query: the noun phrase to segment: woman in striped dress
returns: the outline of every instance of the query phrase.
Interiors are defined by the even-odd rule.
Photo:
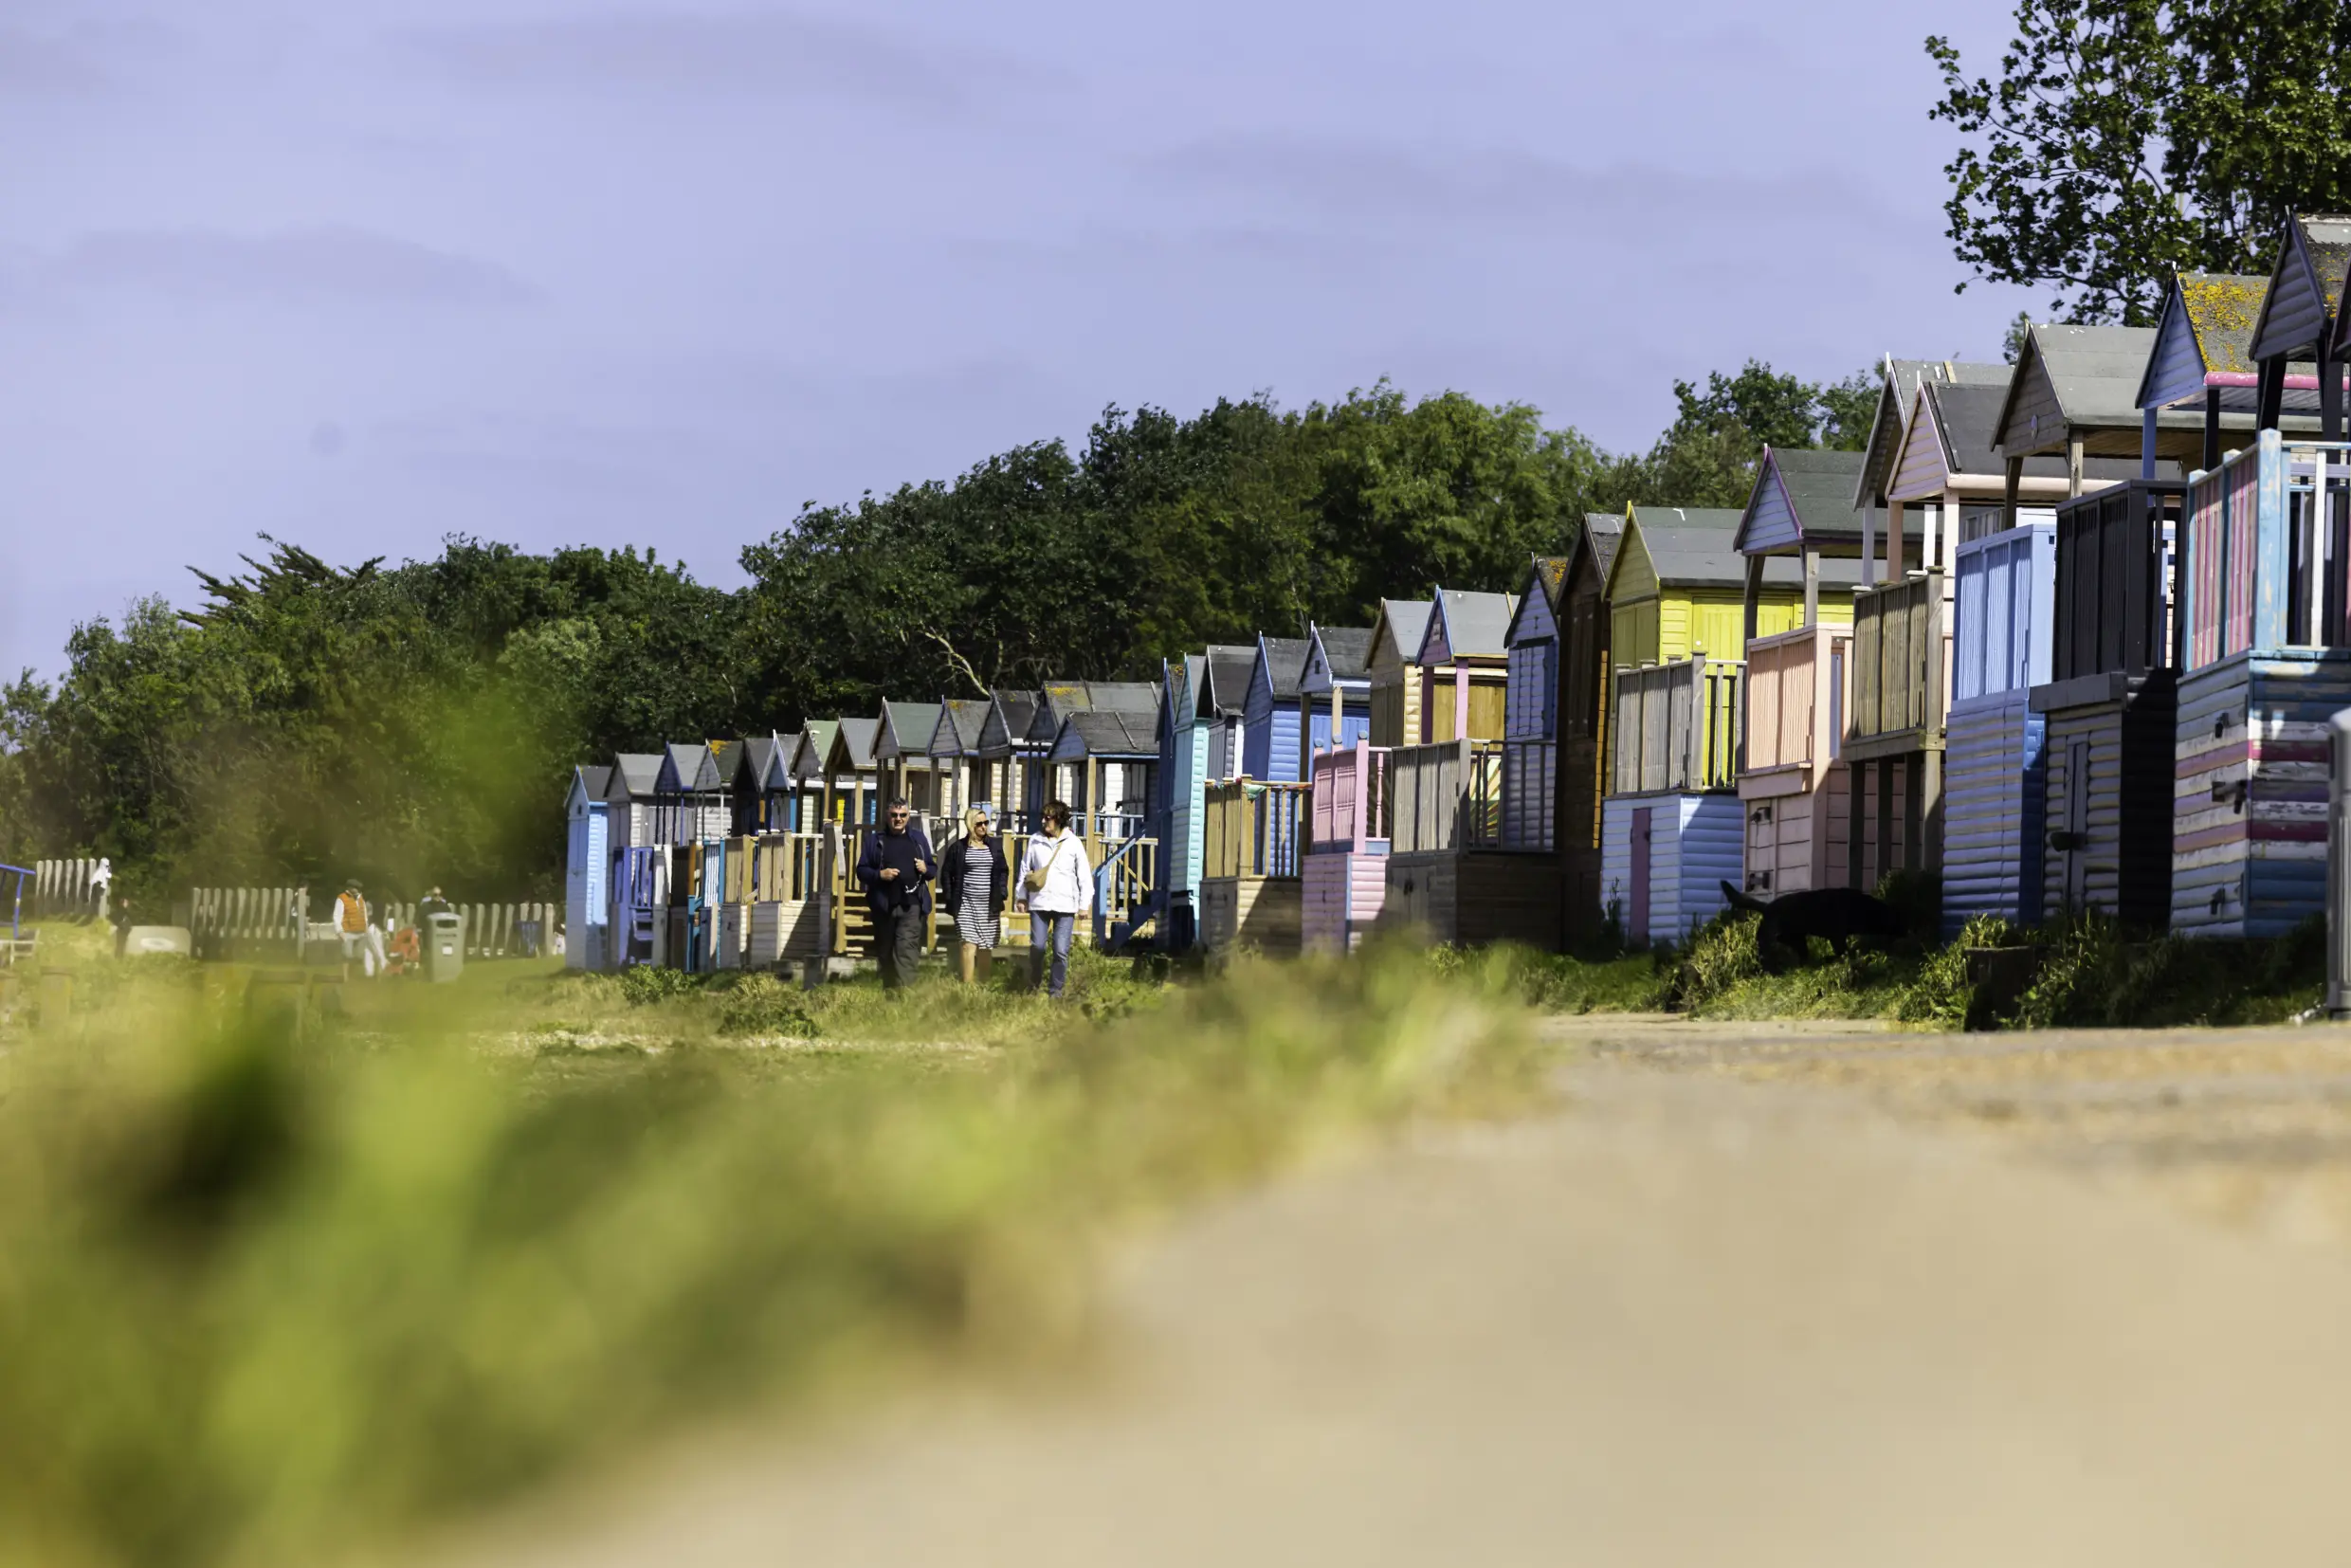
[[[963,983],[986,983],[993,947],[997,944],[1008,880],[1007,860],[992,830],[992,821],[986,807],[975,807],[966,813],[966,835],[949,848],[941,861],[939,883],[942,898],[954,916],[958,941],[958,973]]]

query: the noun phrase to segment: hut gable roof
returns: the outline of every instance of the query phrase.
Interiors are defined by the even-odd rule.
[[[1522,643],[1556,638],[1558,611],[1572,557],[1566,556],[1539,556],[1532,559],[1504,641],[1512,648]]]
[[[1766,448],[1748,504],[1740,516],[1734,545],[1741,554],[1756,555],[1805,549],[1859,552],[1864,516],[1851,498],[1866,457],[1864,452]]]
[[[2351,215],[2297,215],[2285,225],[2277,258],[2253,332],[2251,354],[2256,362],[2311,349],[2335,327],[2334,318],[2342,297],[2346,266],[2351,264]]]
[[[978,751],[991,706],[990,699],[951,699],[943,702],[929,742],[929,753],[935,757],[969,756]]]
[[[2251,348],[2269,283],[2266,276],[2178,272],[2175,276],[2158,320],[2156,343],[2149,355],[2136,402],[2141,409],[2169,407],[2203,395],[2210,375],[2251,376],[2258,371]]]
[[[930,743],[939,724],[940,703],[885,701],[878,717],[880,723],[876,738],[875,756],[884,759],[909,756],[927,756]]]
[[[1335,686],[1362,686],[1367,681],[1373,631],[1371,628],[1340,628],[1313,625],[1310,629],[1308,656],[1300,679],[1301,695],[1327,694]]]
[[[1038,706],[1040,694],[1032,690],[1014,688],[999,688],[991,693],[988,715],[982,727],[979,748],[982,755],[996,757],[1009,756],[1025,741]]]
[[[866,772],[874,769],[880,726],[880,719],[844,716],[836,720],[837,726],[828,752],[827,768],[829,772],[847,771]]]
[[[582,764],[575,766],[567,795],[566,810],[568,815],[585,804],[603,803],[607,800],[614,769],[611,765]]]
[[[1376,663],[1381,656],[1383,644],[1405,665],[1416,664],[1433,605],[1432,601],[1381,599],[1375,624],[1371,657]]]
[[[769,737],[746,737],[735,750],[735,762],[731,775],[731,787],[737,793],[757,793],[769,789],[779,742],[772,733]]]
[[[2062,450],[2070,436],[2104,430],[2126,436],[2129,449],[2136,451],[2143,421],[2135,399],[2155,342],[2155,328],[2038,324],[2030,329],[1996,419],[1995,446],[2002,455],[2017,456]]]
[[[665,749],[655,787],[657,793],[671,794],[716,793],[723,788],[725,780],[712,747],[704,742],[668,743]]]
[[[798,780],[821,778],[828,767],[831,746],[837,733],[838,720],[811,719],[805,721],[799,743],[789,764],[793,776]]]
[[[1054,761],[1069,761],[1092,758],[1152,758],[1157,756],[1155,716],[1141,716],[1130,710],[1107,708],[1071,710],[1061,725],[1048,756]]]
[[[1889,356],[1882,361],[1880,394],[1851,503],[1858,509],[1884,504],[1921,383],[1931,381],[1949,384],[2006,386],[2012,373],[2009,365],[1951,360],[1897,359]]]
[[[1515,594],[1441,589],[1429,616],[1416,662],[1427,665],[1476,659],[1502,660],[1508,656],[1507,633],[1516,610]]]
[[[1170,742],[1176,730],[1192,728],[1197,717],[1194,694],[1204,676],[1206,654],[1184,654],[1176,659],[1162,661],[1162,698],[1159,707],[1158,731]]]
[[[1570,581],[1576,581],[1578,571],[1590,569],[1594,583],[1605,586],[1621,542],[1626,520],[1622,514],[1587,513],[1582,533],[1571,554]],[[1586,556],[1591,561],[1588,569],[1582,564]]]
[[[801,732],[777,732],[774,738],[774,749],[762,788],[780,791],[789,788],[793,780],[793,764],[801,741]]]
[[[1306,639],[1271,638],[1260,634],[1252,665],[1249,689],[1252,696],[1258,689],[1266,689],[1275,702],[1295,702],[1300,693],[1300,685],[1310,645]]]
[[[1637,568],[1661,587],[1713,587],[1744,586],[1744,561],[1733,545],[1741,513],[1738,510],[1634,506],[1613,565],[1611,596],[1614,598],[1616,582],[1631,583],[1628,574]]]
[[[1195,715],[1203,719],[1241,714],[1246,702],[1248,684],[1257,652],[1252,645],[1211,645],[1206,650],[1203,677],[1195,688]]]
[[[665,758],[664,754],[616,754],[610,782],[608,799],[617,802],[648,798],[654,794]]]

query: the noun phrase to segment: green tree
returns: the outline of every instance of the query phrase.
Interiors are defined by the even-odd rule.
[[[1929,112],[1968,137],[1945,170],[1953,185],[1945,210],[1957,255],[1981,278],[2051,288],[2051,309],[2069,320],[2151,324],[2174,269],[2266,273],[2280,227],[2295,211],[2341,211],[2351,206],[2351,7],[2330,0],[2021,0],[1997,79],[1967,76],[1959,50],[1942,36],[1925,42],[1942,76],[1943,95]]]

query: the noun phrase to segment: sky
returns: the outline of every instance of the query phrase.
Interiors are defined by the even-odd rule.
[[[70,629],[155,593],[192,603],[191,564],[224,573],[265,533],[340,562],[431,556],[453,533],[517,543],[649,546],[712,583],[739,583],[738,551],[788,525],[802,505],[954,474],[1014,443],[1082,436],[1106,405],[1190,410],[1260,390],[1293,407],[1376,383],[1532,405],[1612,447],[1645,447],[1672,415],[1671,382],[1756,358],[1819,379],[1896,356],[1993,358],[2024,293],[1967,281],[1942,232],[1950,127],[1925,119],[1938,84],[1921,40],[1931,22],[1985,70],[2008,33],[2006,5],[1959,0],[1928,12],[1841,0],[1759,13],[1743,0],[1595,5],[1540,0],[1201,0],[1150,7],[1067,3],[385,0],[169,7],[0,0],[0,672],[60,670]]]

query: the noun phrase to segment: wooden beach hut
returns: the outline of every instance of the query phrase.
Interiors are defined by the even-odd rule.
[[[2251,351],[2258,375],[2256,424],[2263,429],[2282,429],[2289,383],[2306,377],[2294,374],[2301,368],[2316,392],[2321,440],[2331,442],[2344,439],[2344,347],[2351,343],[2338,319],[2347,266],[2351,266],[2351,215],[2297,215],[2285,226],[2275,264],[2255,322]]]
[[[982,756],[983,736],[991,705],[991,699],[944,699],[927,748],[939,793],[938,811],[942,819],[959,828],[964,813],[973,807],[986,805],[996,811],[1000,822],[1007,801],[1002,769]]]
[[[1880,392],[1853,501],[1862,518],[1864,586],[1901,578],[1907,567],[1918,564],[1888,553],[1884,542],[1888,537],[1918,538],[1919,531],[1904,524],[1906,508],[1890,497],[1921,385],[1983,385],[2005,389],[2013,375],[2013,365],[1946,360],[1897,359],[1889,356],[1881,362]]]
[[[1561,878],[1565,939],[1577,943],[1599,935],[1604,920],[1599,891],[1602,801],[1606,789],[1610,618],[1605,587],[1625,521],[1621,514],[1586,514],[1581,531],[1572,550],[1560,595],[1561,657],[1558,724],[1560,738]]]
[[[1212,784],[1229,781],[1242,775],[1247,695],[1256,655],[1253,645],[1210,645],[1206,650],[1202,676],[1194,691],[1195,722],[1202,728],[1200,738],[1206,748],[1206,778]]]
[[[2004,502],[2011,520],[2029,498],[2050,506],[2107,482],[2132,477],[2178,478],[2201,459],[2203,416],[2187,409],[2141,410],[2139,397],[2156,344],[2156,328],[2035,324],[2028,331],[1996,418],[1994,443],[2012,488]],[[2058,457],[2062,486],[2026,485],[2028,460],[2037,456]],[[2152,438],[2156,458],[2150,465],[2145,453]],[[2118,460],[2101,467],[2093,459]]]
[[[726,776],[711,745],[703,742],[673,742],[665,747],[655,785],[655,831],[660,841],[673,845],[694,844],[724,836],[731,825]]]
[[[1301,877],[1301,946],[1305,952],[1350,952],[1377,923],[1385,906],[1388,837],[1385,811],[1388,749],[1372,745],[1370,673],[1374,629],[1346,629],[1312,625],[1307,658],[1300,681],[1300,702],[1308,747],[1308,844]]]
[[[732,834],[738,837],[789,830],[792,801],[787,745],[796,745],[796,738],[773,733],[763,737],[748,737],[733,749],[729,792]]]
[[[1272,638],[1260,634],[1256,644],[1243,706],[1241,776],[1293,784],[1304,779],[1303,716],[1300,700],[1303,675],[1310,646],[1307,639]]]
[[[1195,896],[1202,872],[1204,817],[1203,806],[1208,775],[1207,733],[1194,694],[1205,676],[1207,655],[1199,652],[1162,662],[1163,701],[1160,704],[1158,786],[1160,800],[1161,875],[1167,892],[1168,919],[1163,927],[1165,943],[1173,952],[1187,949],[1197,937]]]
[[[792,795],[791,821],[794,831],[821,832],[828,818],[825,781],[831,747],[838,729],[838,720],[805,720],[797,739],[786,757],[785,768]]]
[[[998,688],[991,692],[987,713],[982,722],[977,757],[999,787],[999,804],[1003,809],[1003,831],[1009,836],[1022,836],[1034,831],[1039,812],[1046,801],[1043,754],[1048,743],[1030,739],[1041,694],[1027,688]]]
[[[1301,890],[1309,786],[1238,778],[1207,786],[1203,805],[1203,872],[1197,897],[1199,940],[1212,954],[1246,949],[1273,954],[1296,954],[1301,946]]]
[[[2042,904],[2047,769],[2045,715],[2032,709],[2030,692],[2050,681],[2054,625],[2054,522],[2028,512],[2019,525],[1963,541],[1956,554],[1950,702],[1946,723],[1941,909],[1944,934],[1955,935],[1971,916],[1986,914],[2023,924],[2037,921]]]
[[[836,720],[823,763],[823,821],[863,830],[878,823],[881,804],[879,770],[875,751],[880,730],[879,718],[843,716]],[[862,840],[852,833],[849,849],[854,853]]]
[[[2253,356],[2253,340],[2270,282],[2267,276],[2175,272],[2155,329],[2155,341],[2142,374],[2137,402],[2147,424],[2141,450],[2149,460],[2160,455],[2164,417],[2183,411],[2201,420],[2196,452],[2185,461],[2187,468],[2216,468],[2226,448],[2247,445],[2258,424],[2260,369]],[[2281,390],[2281,428],[2317,434],[2318,391],[2314,366],[2287,375]],[[2143,461],[2140,477],[2153,477],[2154,470]]]
[[[1846,884],[1851,775],[1840,754],[1850,662],[1852,588],[1857,583],[1869,514],[1855,499],[1866,453],[1767,449],[1733,542],[1746,560],[1743,614],[1752,632],[1745,645],[1741,733],[1744,748],[1736,784],[1743,822],[1741,885],[1760,898]],[[1801,622],[1789,629],[1761,634],[1764,599],[1775,564],[1783,574],[1793,565],[1802,584]]]
[[[1371,629],[1325,627],[1310,625],[1307,656],[1299,682],[1299,703],[1307,757],[1333,746],[1345,747],[1368,734],[1370,722],[1370,672]]]
[[[2044,855],[2041,908],[2045,918],[2097,908],[2136,932],[2162,931],[2170,921],[2178,677],[2171,568],[2185,488],[2179,482],[2135,479],[2061,504],[2054,518],[2053,635],[2048,684],[2032,687],[2030,702],[2045,720]]]
[[[656,789],[665,757],[663,753],[616,755],[607,790],[607,832],[612,863],[611,890],[613,910],[607,966],[616,969],[633,963],[664,964],[667,952],[666,911],[670,865],[666,843],[657,832]]]
[[[1153,835],[1150,811],[1159,756],[1157,709],[1146,716],[1123,707],[1075,708],[1066,715],[1048,757],[1057,767],[1066,767],[1079,782],[1073,801],[1095,871],[1093,939],[1099,943],[1121,945],[1158,908],[1160,842]]]
[[[943,808],[929,750],[939,722],[941,703],[884,701],[878,715],[874,747],[877,787],[882,802],[902,796],[936,836],[936,819]]]
[[[1155,733],[1160,693],[1157,683],[1072,682],[1049,684],[1042,688],[1030,731],[1049,794],[1069,803],[1078,819],[1072,825],[1087,838],[1101,838],[1103,825],[1089,819],[1102,812],[1117,818],[1141,818],[1149,812],[1151,767],[1105,757],[1098,775],[1079,759],[1054,761],[1051,755],[1061,739],[1066,720],[1077,712],[1114,712],[1140,721],[1137,727]],[[1156,747],[1149,760],[1156,762]]]
[[[1504,636],[1507,654],[1503,757],[1501,845],[1512,852],[1555,855],[1558,846],[1558,730],[1560,635],[1559,612],[1569,560],[1564,556],[1533,558],[1523,578],[1513,615]]]
[[[566,811],[567,825],[565,967],[592,971],[605,969],[611,915],[610,878],[611,855],[609,830],[609,796],[613,770],[610,765],[576,765],[567,790]]]
[[[1374,624],[1368,675],[1370,705],[1370,739],[1374,745],[1391,748],[1420,743],[1425,738],[1422,732],[1422,683],[1417,662],[1432,606],[1431,601],[1382,599]]]
[[[1743,510],[1631,507],[1607,579],[1612,668],[1609,793],[1602,805],[1601,902],[1630,941],[1678,941],[1723,906],[1720,884],[1743,879],[1744,819],[1736,790],[1748,610],[1748,562],[1736,547]],[[1801,626],[1806,588],[1800,556],[1767,558],[1754,595],[1753,624],[1761,637]],[[1827,559],[1818,568],[1832,587],[1858,564]]]
[[[1518,605],[1514,594],[1440,589],[1431,603],[1414,666],[1419,674],[1422,741],[1392,752],[1387,783],[1390,848],[1383,920],[1442,942],[1476,944],[1507,939],[1556,947],[1559,934],[1557,858],[1505,850],[1503,844],[1504,737],[1509,702],[1509,631]]]

